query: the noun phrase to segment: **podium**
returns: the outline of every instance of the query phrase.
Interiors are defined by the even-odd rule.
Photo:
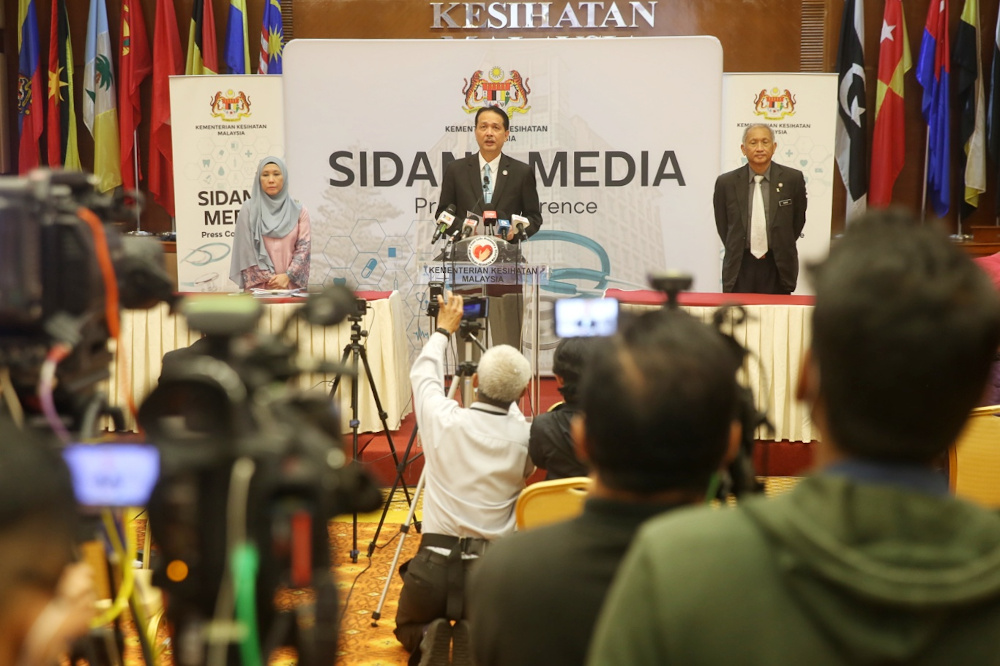
[[[514,330],[519,333],[516,346],[526,355],[531,365],[533,375],[531,397],[533,414],[538,412],[538,373],[540,287],[548,282],[549,266],[528,264],[525,260],[519,245],[499,238],[484,235],[471,237],[447,244],[444,248],[431,253],[434,258],[419,260],[420,283],[443,282],[446,288],[464,295],[474,294],[489,298],[491,309],[487,317],[491,330],[510,327],[503,314],[494,310],[494,305],[506,297],[514,296],[519,306],[515,319]]]

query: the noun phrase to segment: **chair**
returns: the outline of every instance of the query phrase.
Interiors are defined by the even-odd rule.
[[[957,441],[949,450],[949,479],[951,491],[956,495],[989,507],[1000,508],[1000,405],[975,408],[971,413]]]
[[[591,484],[590,477],[571,477],[567,478],[539,482],[528,486],[519,494],[515,507],[516,526],[520,530],[530,529],[572,518],[581,513],[584,499]]]

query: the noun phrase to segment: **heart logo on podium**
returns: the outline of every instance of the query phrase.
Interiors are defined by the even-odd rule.
[[[478,236],[468,245],[468,257],[470,262],[479,266],[488,266],[492,264],[497,260],[499,253],[498,247],[496,242],[492,237],[486,236]]]

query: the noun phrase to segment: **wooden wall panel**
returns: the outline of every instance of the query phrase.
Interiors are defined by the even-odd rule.
[[[652,28],[639,17],[634,28],[601,27],[570,29],[465,29],[463,3],[443,3],[443,7],[458,5],[449,14],[461,27],[434,29],[433,3],[426,0],[284,0],[285,12],[294,18],[286,30],[298,38],[422,39],[457,38],[654,36],[709,34],[718,37],[724,49],[724,71],[833,71],[844,0],[659,0],[655,6],[655,21]],[[893,195],[897,202],[919,212],[921,205],[925,127],[920,112],[921,89],[912,70],[906,78],[906,125],[907,161]],[[878,50],[883,2],[868,0],[865,5],[869,132],[873,130]],[[9,1],[3,5],[5,27],[2,46],[7,56],[8,98],[16,101],[17,37],[17,2]],[[77,69],[75,85],[81,95],[85,36],[89,0],[70,0],[68,4]],[[905,4],[908,37],[915,62],[930,0],[908,0]],[[988,72],[991,61],[990,48],[1000,0],[984,0],[980,5],[984,52],[984,71]],[[983,196],[979,211],[965,224],[993,224],[995,217],[997,172],[992,163],[989,168],[989,191]],[[259,46],[259,32],[265,0],[247,0],[251,60],[256,63]],[[171,3],[178,19],[182,48],[186,50],[192,0],[161,0]],[[144,228],[159,232],[170,228],[170,221],[160,207],[151,203],[143,215]],[[36,0],[43,51],[42,58],[46,64],[51,0]],[[624,75],[655,81],[657,67],[679,67],[684,63],[658,63],[652,68],[623,62]],[[16,103],[11,104],[4,117],[12,140],[7,152],[11,169],[16,165],[17,139]],[[144,116],[140,129],[140,146],[145,164],[148,145],[148,120],[151,86],[148,79],[142,89]],[[218,44],[222,46],[229,4],[228,0],[211,0],[215,14]],[[957,116],[953,113],[955,124],[953,131],[953,202],[961,200],[961,179],[958,170]],[[121,0],[106,0],[112,40],[117,45]],[[93,143],[79,118],[80,155],[85,165],[93,162]],[[834,234],[843,228],[843,188],[837,178],[834,199]],[[153,39],[156,0],[140,0],[149,37]],[[950,0],[951,33],[955,33],[964,0]],[[555,24],[566,0],[550,2],[550,23]],[[951,213],[942,223],[954,230],[957,224],[957,205],[953,204]],[[628,1],[616,2],[627,20],[632,17]],[[604,18],[600,9],[595,10],[597,25]],[[483,18],[489,3],[480,3]],[[586,22],[583,9],[577,19]]]

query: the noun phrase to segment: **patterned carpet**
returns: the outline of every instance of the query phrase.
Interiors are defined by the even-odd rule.
[[[406,664],[409,655],[398,643],[393,634],[396,606],[401,586],[401,578],[394,574],[377,626],[373,626],[373,614],[376,610],[399,542],[401,524],[406,519],[408,508],[400,493],[390,508],[371,559],[367,558],[367,551],[377,528],[381,512],[358,516],[358,548],[360,554],[358,563],[351,562],[350,553],[353,545],[351,516],[340,517],[330,523],[331,553],[341,607],[341,622],[337,666],[392,666]],[[125,618],[125,662],[127,666],[140,666],[144,664],[138,639],[131,618]],[[311,599],[310,591],[294,590],[279,593],[276,601],[278,608],[286,609]],[[165,627],[161,625],[155,643],[161,651],[161,666],[172,666],[172,645]],[[295,651],[289,648],[276,651],[267,662],[272,666],[292,666],[297,663]],[[400,565],[415,554],[420,539],[416,530],[412,530],[404,542],[399,561]],[[140,548],[145,538],[145,519],[136,520]]]
[[[402,580],[394,571],[387,596],[376,627],[372,627],[373,621],[372,614],[376,611],[398,543],[400,523],[385,523],[371,561],[364,556],[378,523],[367,522],[358,524],[360,557],[357,564],[351,562],[349,555],[352,531],[350,522],[336,522],[331,524],[331,534],[334,545],[335,570],[342,604],[347,598],[347,608],[343,611],[337,665],[342,666],[383,666],[405,664],[409,655],[396,640],[393,634],[396,607]],[[414,556],[420,540],[412,529],[404,542],[399,565]],[[353,584],[354,590],[346,598]]]
[[[400,493],[391,506],[371,559],[365,556],[377,528],[381,512],[359,515],[357,546],[360,554],[358,563],[351,562],[350,553],[353,545],[351,516],[341,517],[330,523],[331,551],[341,607],[341,623],[336,666],[400,666],[406,664],[408,653],[399,645],[393,634],[396,606],[401,586],[401,578],[394,572],[379,619],[373,627],[373,614],[377,609],[400,537],[400,526],[407,516],[407,506]],[[127,627],[125,662],[129,666],[141,666],[143,662],[134,630],[128,622]],[[769,477],[764,479],[766,495],[773,496],[790,490],[800,479],[793,477]],[[310,598],[309,591],[296,590],[279,593],[277,600],[278,607],[287,608]],[[415,530],[411,530],[404,542],[399,561],[400,565],[415,554],[420,539]],[[292,666],[297,663],[294,649],[276,651],[268,662],[272,666]],[[161,626],[156,644],[163,648],[161,663],[165,666],[172,666],[170,643],[165,630]],[[139,521],[140,544],[144,535],[144,521]]]

